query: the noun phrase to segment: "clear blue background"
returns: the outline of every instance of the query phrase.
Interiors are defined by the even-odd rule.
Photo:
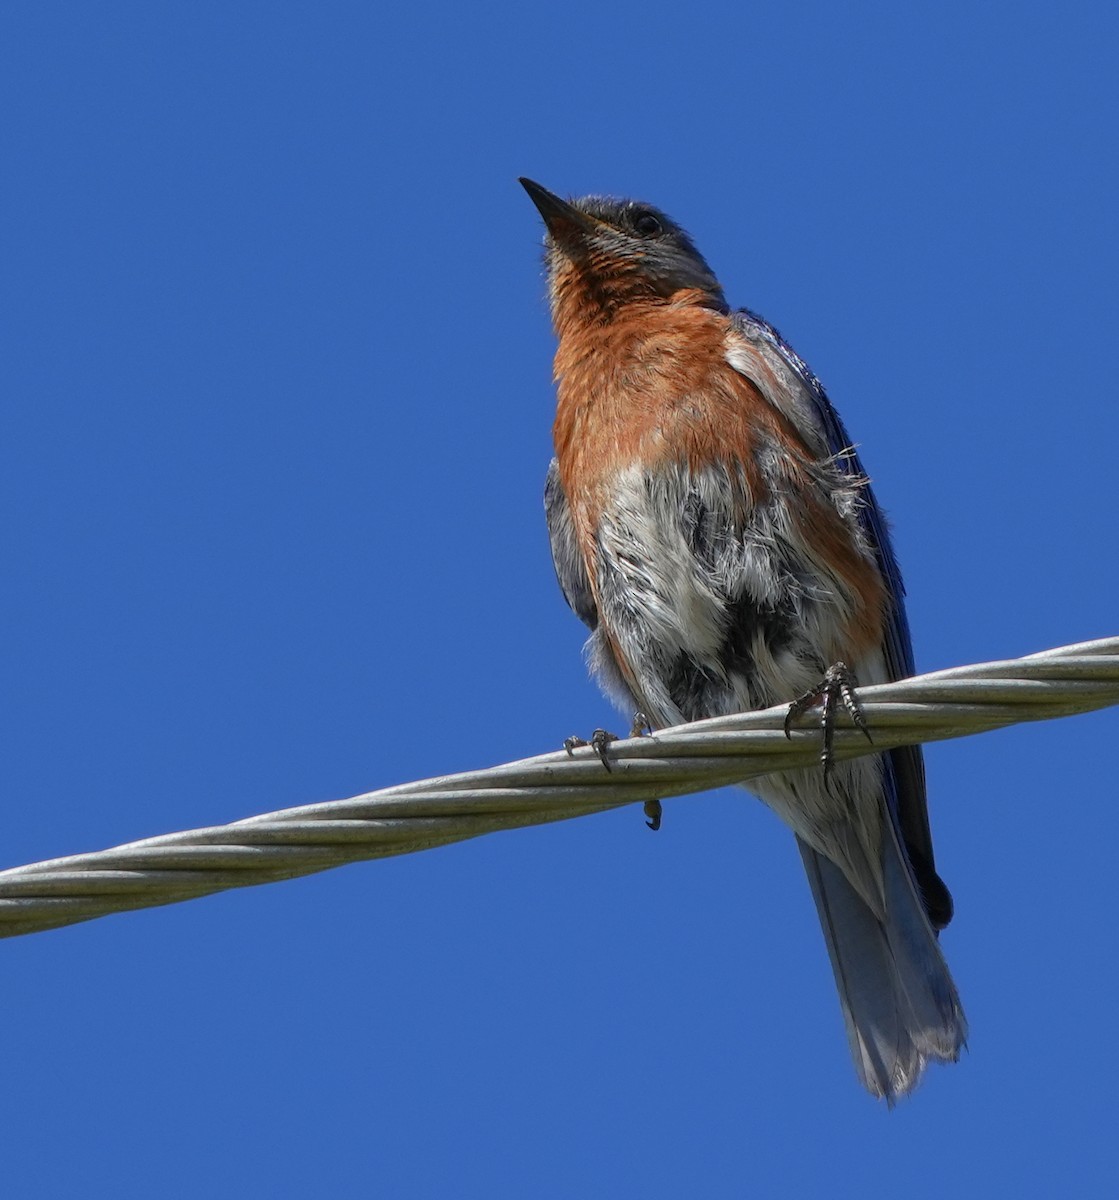
[[[920,667],[929,670],[1116,633],[1116,66],[1119,26],[1114,4],[621,4],[67,3],[9,0],[0,19],[3,346],[1,861],[16,864],[550,750],[569,733],[618,722],[583,673],[580,628],[554,587],[540,504],[553,406],[537,215],[514,179],[524,173],[561,192],[609,191],[653,200],[688,226],[734,301],[768,315],[821,375],[857,439],[898,534]],[[737,790],[673,802],[655,838],[634,809],[7,942],[0,948],[0,1174],[6,1196],[615,1197],[1113,1195],[1117,1099],[1114,712],[934,746],[928,754],[938,858],[958,905],[944,942],[971,1019],[970,1053],[891,1113],[860,1092],[849,1061],[826,955],[791,837],[761,805]]]

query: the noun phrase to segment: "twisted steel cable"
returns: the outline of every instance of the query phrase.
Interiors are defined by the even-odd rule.
[[[593,750],[561,751],[486,769],[403,784],[351,798],[285,809],[223,825],[163,835],[101,851],[54,859],[0,871],[0,937],[15,936],[88,920],[111,913],[173,903],[228,889],[288,879],[359,861],[427,849],[497,831],[561,820],[647,800],[673,797],[819,761],[820,735],[812,712],[800,719],[791,739],[783,734],[787,705],[767,710],[712,719],[610,744],[608,771]],[[858,690],[874,745],[853,728],[836,729],[835,757],[852,757],[897,746],[957,737],[1023,722],[1081,713],[1119,703],[1119,637],[1066,646],[1017,659],[970,665]]]

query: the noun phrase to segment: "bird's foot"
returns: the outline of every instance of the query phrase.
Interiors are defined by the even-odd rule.
[[[820,760],[826,782],[834,764],[833,749],[837,701],[841,703],[856,727],[862,732],[869,742],[873,742],[860,702],[854,692],[857,682],[853,672],[842,662],[837,662],[828,668],[820,682],[791,703],[784,722],[785,737],[791,738],[791,723],[817,704],[821,706],[821,727],[823,738]]]
[[[563,748],[571,755],[574,749],[589,746],[595,750],[606,770],[610,772],[611,768],[607,755],[607,748],[611,742],[618,740],[617,735],[600,728],[594,730],[589,740],[576,736],[567,737],[563,743]]]
[[[658,800],[651,800],[644,803],[644,813],[648,828],[654,832],[660,829],[662,821],[662,803]],[[629,735],[633,738],[642,737],[652,733],[652,727],[648,717],[644,712],[639,711],[634,714]]]
[[[618,739],[616,735],[603,729],[596,729],[589,740],[576,736],[567,737],[563,743],[563,748],[571,755],[575,749],[589,746],[596,751],[606,771],[612,770],[606,750],[610,744]],[[647,826],[654,831],[659,830],[662,819],[662,806],[660,800],[651,800],[644,803],[644,811]],[[651,733],[651,725],[645,713],[637,711],[633,718],[630,730],[630,737],[636,738]]]

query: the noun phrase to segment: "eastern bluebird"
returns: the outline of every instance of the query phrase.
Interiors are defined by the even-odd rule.
[[[558,404],[544,499],[555,566],[565,599],[591,630],[587,659],[608,695],[628,714],[638,710],[654,728],[774,705],[796,696],[844,693],[846,663],[864,684],[912,676],[914,667],[900,575],[884,520],[845,428],[817,379],[773,327],[748,310],[730,311],[716,277],[683,230],[660,210],[639,202],[590,196],[567,203],[531,180],[520,180],[545,221],[547,277],[558,348],[554,364]],[[867,1090],[891,1102],[913,1089],[928,1061],[955,1062],[966,1039],[966,1021],[936,934],[952,918],[952,897],[935,871],[920,747],[907,748],[752,780],[749,786],[793,828],[827,942],[856,1069]]]

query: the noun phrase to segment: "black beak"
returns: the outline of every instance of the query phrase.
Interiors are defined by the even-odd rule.
[[[594,218],[574,207],[534,181],[521,176],[519,181],[539,211],[551,236],[560,244],[569,246],[585,241],[587,235],[593,232],[599,224]]]

